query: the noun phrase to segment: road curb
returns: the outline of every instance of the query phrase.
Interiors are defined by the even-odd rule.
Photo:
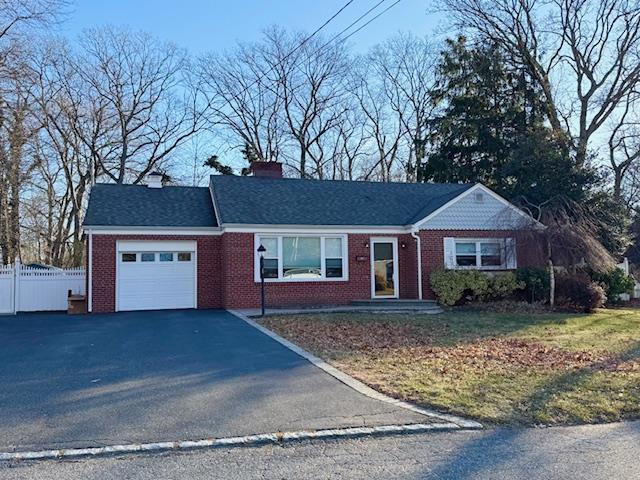
[[[155,452],[212,448],[259,446],[269,444],[278,444],[309,440],[340,438],[351,438],[403,434],[413,434],[437,431],[458,430],[460,426],[450,423],[433,423],[431,424],[411,424],[401,425],[397,424],[372,427],[355,427],[306,431],[277,432],[244,436],[195,440],[171,441],[124,444],[100,447],[54,449],[48,450],[9,452],[0,453],[0,461],[16,461],[58,459],[81,457],[92,457],[150,452]]]
[[[456,424],[458,428],[469,429],[482,429],[483,425],[478,422],[460,417],[423,408],[402,400],[395,399],[387,395],[380,393],[358,380],[332,366],[326,362],[272,331],[254,321],[242,313],[235,310],[227,310],[227,311],[260,331],[307,360],[330,375],[351,388],[368,397],[447,423]]]

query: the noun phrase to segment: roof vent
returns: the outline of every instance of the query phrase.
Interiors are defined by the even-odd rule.
[[[162,188],[163,186],[162,182],[163,178],[163,174],[156,171],[149,173],[146,177],[146,183],[149,189],[150,188]]]
[[[475,203],[484,203],[484,199],[485,197],[483,192],[476,192],[474,195],[474,199]]]

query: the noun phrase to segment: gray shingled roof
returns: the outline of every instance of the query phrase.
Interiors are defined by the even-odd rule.
[[[168,186],[161,188],[150,188],[140,185],[98,184],[92,187],[87,210],[84,221],[84,226],[129,226],[150,227],[154,226],[165,227],[216,227],[217,224],[209,189],[205,187],[186,187]]]
[[[317,225],[392,226],[402,226],[409,225],[423,218],[471,187],[473,184],[419,184],[289,179],[211,175],[210,186],[215,197],[221,224]]]

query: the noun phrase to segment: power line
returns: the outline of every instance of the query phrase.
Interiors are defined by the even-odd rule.
[[[379,0],[374,6],[369,9],[349,25],[331,38],[324,44],[317,49],[315,53],[319,53],[326,47],[359,22],[387,0]],[[402,0],[397,0],[392,4],[390,5],[344,38],[340,39],[343,42],[360,31],[372,22],[384,14],[400,2]]]
[[[354,21],[349,25],[333,37],[327,42],[317,50],[322,50],[326,46],[339,37],[348,30],[356,24],[379,6],[387,0],[381,0]]]
[[[400,3],[401,0],[396,0],[395,2],[379,13],[364,24],[354,31],[352,32],[347,36],[342,39],[342,41],[346,41],[349,38],[354,35],[381,16],[392,8],[399,3]]]
[[[276,67],[281,65],[296,52],[306,44],[350,5],[355,0],[349,0],[335,13],[325,22],[274,65],[273,65],[252,82],[236,94],[232,94],[234,98],[239,99],[239,96],[243,94],[252,87],[257,84],[267,75],[273,71]],[[378,2],[337,34],[332,37],[324,44],[319,47],[314,53],[319,53],[322,51],[335,40],[336,40],[343,34],[358,23],[387,0],[379,0]],[[402,0],[397,0],[389,6],[345,37],[340,40],[343,42],[360,31],[372,22],[381,16],[400,2]],[[294,61],[293,67],[300,69]]]
[[[349,25],[331,38],[312,53],[317,54],[321,52],[333,42],[338,39],[343,42],[354,35],[398,4],[402,0],[397,0],[372,18],[345,37],[341,39],[339,39],[340,36],[362,20],[387,0],[379,0],[376,4],[361,15]],[[293,66],[302,72],[302,70],[294,60]],[[293,88],[294,91],[303,86],[303,83]]]
[[[237,99],[249,89],[258,83],[268,74],[284,62],[307,43],[332,21],[355,0],[349,0],[336,12],[319,27],[310,35],[308,36],[278,62],[260,75],[260,76],[236,94],[232,95]]]
[[[304,46],[307,43],[325,27],[333,20],[355,0],[350,0],[345,4],[341,8],[319,27],[310,35],[307,37],[298,45],[285,56],[279,63],[281,63],[288,59],[294,53]],[[264,74],[269,73],[272,69],[271,69]]]

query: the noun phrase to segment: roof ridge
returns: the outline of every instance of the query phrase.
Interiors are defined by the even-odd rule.
[[[476,184],[471,182],[461,183],[429,182],[375,181],[377,180],[359,180],[337,179],[298,178],[286,177],[281,178],[232,175],[210,174],[210,180],[218,178],[251,179],[261,181],[271,181],[275,182],[284,181],[290,182],[294,181],[303,182],[326,183],[339,183],[389,185],[404,185],[427,186],[448,186],[452,187],[461,186],[472,186]]]
[[[134,187],[149,188],[144,184],[122,184],[114,183],[100,182],[94,184],[93,187],[98,186],[121,187]],[[207,189],[209,186],[202,186],[180,185],[165,185],[160,189],[154,189],[158,191],[167,188],[174,188],[195,189]]]

